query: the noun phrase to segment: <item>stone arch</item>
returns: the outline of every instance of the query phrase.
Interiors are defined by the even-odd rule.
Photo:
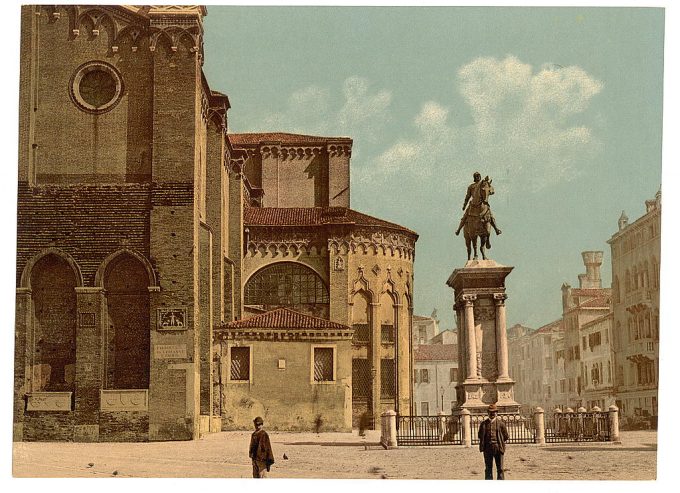
[[[148,279],[148,287],[158,287],[157,280],[153,267],[146,257],[135,250],[125,248],[116,251],[107,256],[100,265],[95,274],[94,283],[94,287],[104,287],[104,281],[105,273],[111,262],[121,255],[129,255],[139,261],[144,267],[147,273]]]
[[[57,248],[48,248],[43,250],[31,258],[26,264],[22,272],[20,280],[20,288],[31,288],[31,277],[33,269],[37,262],[47,255],[55,255],[65,260],[69,265],[73,271],[76,278],[76,287],[81,287],[84,285],[82,273],[77,263],[71,255]]]

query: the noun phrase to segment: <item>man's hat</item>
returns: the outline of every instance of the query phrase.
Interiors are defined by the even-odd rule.
[[[263,424],[263,418],[258,416],[253,421],[255,425],[258,425]]]
[[[490,404],[488,408],[488,412],[497,412],[498,410],[497,406],[494,404]]]

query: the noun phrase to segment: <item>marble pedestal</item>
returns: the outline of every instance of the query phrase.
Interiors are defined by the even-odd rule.
[[[456,312],[459,335],[458,339],[459,379],[457,386],[457,410],[467,409],[473,414],[485,414],[489,404],[497,404],[500,413],[518,413],[520,405],[514,400],[514,382],[510,377],[508,371],[508,356],[505,301],[507,297],[505,287],[505,279],[513,268],[501,265],[492,260],[475,260],[467,262],[463,268],[454,270],[446,283],[454,290],[454,308]]]

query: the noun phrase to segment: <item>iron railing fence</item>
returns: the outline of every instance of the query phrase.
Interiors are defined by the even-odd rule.
[[[535,421],[532,415],[508,414],[498,414],[497,418],[501,420],[506,426],[508,432],[509,438],[506,443],[523,444],[532,443],[536,443],[536,432]],[[479,444],[479,439],[478,435],[480,424],[488,417],[483,415],[471,415],[471,444]]]
[[[546,443],[583,442],[611,441],[611,426],[609,413],[605,412],[565,412],[561,413],[554,413],[551,418],[546,419],[545,426],[545,437]]]
[[[463,445],[462,421],[461,416],[455,415],[443,415],[441,416],[397,416],[397,442],[398,446],[419,446],[442,445]]]

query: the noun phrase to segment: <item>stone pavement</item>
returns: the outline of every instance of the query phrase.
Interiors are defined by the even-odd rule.
[[[251,476],[251,466],[247,455],[250,431],[214,433],[198,441],[184,442],[120,443],[15,443],[13,450],[13,473],[15,477],[218,477],[246,478]],[[385,450],[379,445],[379,434],[371,431],[365,439],[355,433],[290,433],[270,432],[276,462],[270,474],[271,478],[303,478],[448,479],[483,479],[483,458],[476,448],[469,449],[459,446],[404,448]],[[656,478],[656,453],[657,435],[655,431],[621,432],[622,444],[567,444],[540,446],[530,445],[508,445],[506,456],[507,479],[544,479],[651,480]]]

